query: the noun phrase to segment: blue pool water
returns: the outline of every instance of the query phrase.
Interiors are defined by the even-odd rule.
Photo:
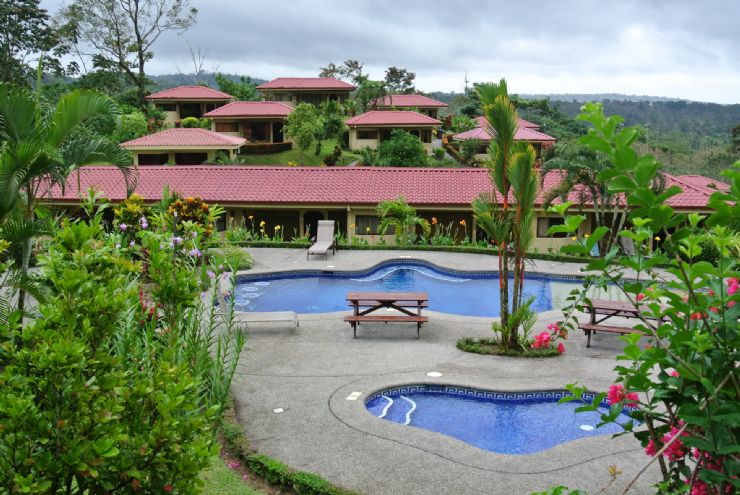
[[[236,309],[244,311],[294,311],[298,313],[321,313],[347,310],[346,294],[351,291],[417,291],[429,293],[429,309],[447,313],[471,316],[500,316],[499,279],[496,274],[484,273],[448,272],[420,263],[387,264],[369,271],[350,274],[338,272],[323,273],[317,272],[304,275],[284,274],[267,278],[252,278],[240,280],[235,291]],[[537,312],[553,309],[553,278],[532,274],[525,279],[524,298],[534,296],[533,310]],[[559,293],[566,294],[581,283],[574,280],[557,280]]]
[[[385,420],[417,427],[448,435],[482,449],[505,454],[528,454],[548,449],[560,444],[581,438],[618,433],[623,430],[619,425],[610,424],[595,428],[600,421],[598,414],[593,412],[576,413],[579,402],[558,403],[559,399],[569,393],[562,391],[511,393],[494,392],[448,386],[414,385],[389,390],[372,395],[366,402],[366,407],[372,414]],[[624,412],[620,417],[620,423],[624,424],[631,419]]]

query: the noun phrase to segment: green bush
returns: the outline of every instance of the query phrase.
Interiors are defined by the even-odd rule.
[[[435,159],[440,160],[444,159],[445,155],[445,152],[443,148],[435,148],[433,151],[434,157]]]
[[[291,478],[288,466],[277,460],[262,454],[255,454],[249,456],[246,460],[250,469],[256,474],[273,484],[282,485],[291,485]]]
[[[428,159],[426,151],[418,137],[412,135],[407,131],[396,129],[391,132],[391,138],[381,143],[378,148],[375,164],[381,166],[415,167],[427,165]]]
[[[148,124],[146,116],[141,111],[136,111],[121,115],[118,119],[116,131],[114,134],[114,140],[118,142],[126,142],[138,138],[147,134],[148,130]]]
[[[194,117],[187,117],[183,119],[182,119],[180,124],[182,128],[196,128],[200,127],[200,122],[198,118]]]
[[[291,474],[290,478],[292,487],[298,495],[324,495],[337,493],[337,491],[324,479],[314,474],[306,472],[296,472]]]
[[[212,120],[208,118],[200,118],[199,121],[198,126],[203,129],[210,130],[212,127]]]

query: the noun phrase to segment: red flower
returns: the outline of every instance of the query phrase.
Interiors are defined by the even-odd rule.
[[[565,352],[565,348],[563,343],[561,341],[559,344],[558,342],[557,348],[558,352],[562,354],[563,353]]]
[[[636,297],[636,300],[639,302],[643,300],[646,297],[644,293],[638,293]]]
[[[651,457],[656,455],[658,450],[658,449],[655,444],[655,442],[651,439],[648,443],[644,450],[646,455],[651,456]]]
[[[166,484],[168,485],[164,485],[163,490],[167,492],[172,492],[173,490],[173,486],[170,484]]]

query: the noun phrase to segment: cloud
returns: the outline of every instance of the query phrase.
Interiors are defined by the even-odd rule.
[[[352,58],[363,61],[373,78],[382,78],[385,67],[396,65],[417,72],[417,86],[423,90],[461,90],[466,70],[471,81],[509,78],[512,90],[521,93],[598,92],[613,91],[671,96],[740,104],[740,33],[735,24],[740,15],[740,3],[736,0],[717,0],[708,5],[699,1],[675,0],[600,2],[596,0],[545,2],[533,0],[480,2],[468,0],[452,2],[366,0],[274,0],[270,2],[238,2],[231,0],[190,0],[199,10],[198,24],[181,36],[168,32],[155,46],[155,56],[147,68],[153,73],[192,71],[184,38],[208,52],[206,67],[268,79],[279,76],[312,76],[324,65]],[[59,0],[41,1],[52,12],[59,6]]]

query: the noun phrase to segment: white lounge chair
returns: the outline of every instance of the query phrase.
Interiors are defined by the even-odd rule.
[[[317,230],[316,241],[307,251],[307,261],[310,255],[324,255],[327,260],[328,258],[328,253],[331,249],[333,254],[336,252],[334,237],[335,220],[319,220]]]

